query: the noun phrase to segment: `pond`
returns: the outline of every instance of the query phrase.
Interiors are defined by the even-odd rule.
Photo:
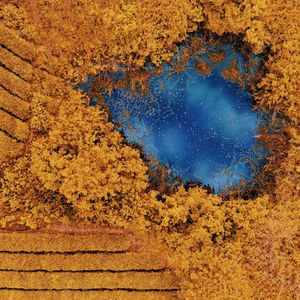
[[[115,88],[109,93],[103,95],[117,129],[122,131],[128,142],[139,145],[146,157],[153,157],[169,169],[184,182],[200,182],[205,185],[209,185],[214,191],[218,193],[231,186],[250,183],[254,178],[253,161],[257,160],[257,130],[260,120],[260,114],[252,108],[253,104],[244,82],[245,66],[244,57],[240,54],[236,53],[230,45],[225,45],[220,49],[214,49],[213,55],[205,54],[191,56],[185,63],[183,69],[178,72],[172,64],[164,64],[161,72],[153,73],[149,76],[146,93],[135,93],[129,87]],[[119,73],[109,75],[117,80],[125,76]],[[156,69],[152,65],[149,69]]]

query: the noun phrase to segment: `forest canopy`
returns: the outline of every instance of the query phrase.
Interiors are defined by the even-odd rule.
[[[30,62],[31,52],[22,47],[18,56],[27,57],[33,69],[33,76],[30,80],[30,118],[26,121],[30,130],[23,152],[19,157],[2,162],[0,176],[0,225],[5,228],[21,225],[37,228],[56,222],[82,221],[86,224],[107,225],[134,228],[146,237],[155,238],[173,250],[172,260],[182,281],[182,299],[220,299],[295,299],[299,296],[300,242],[300,102],[299,97],[300,59],[300,2],[281,0],[182,0],[178,1],[166,0],[100,0],[40,0],[34,1],[22,0],[4,1],[0,3],[0,24],[31,44],[37,57]],[[261,187],[257,195],[246,199],[237,193],[224,197],[212,194],[198,186],[187,188],[181,186],[171,193],[162,194],[148,183],[149,170],[139,150],[126,142],[110,121],[106,110],[102,106],[90,107],[88,96],[73,90],[74,85],[91,75],[117,71],[121,66],[132,72],[142,72],[145,63],[151,62],[158,67],[176,53],[177,45],[188,37],[190,33],[204,30],[221,37],[234,36],[251,48],[254,53],[262,53],[266,56],[265,71],[260,81],[255,84],[253,94],[255,106],[272,116],[271,128],[262,128],[260,138],[270,153],[260,175]],[[5,42],[6,36],[1,32],[1,39]],[[105,88],[111,88],[108,81]]]

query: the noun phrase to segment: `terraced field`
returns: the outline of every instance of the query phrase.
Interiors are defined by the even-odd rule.
[[[0,23],[0,163],[8,159],[22,155],[26,145],[30,140],[30,132],[31,102],[34,95],[37,91],[33,88],[39,85],[38,93],[40,93],[47,103],[47,106],[53,106],[57,101],[48,96],[54,91],[61,89],[65,84],[62,79],[52,75],[53,70],[49,70],[44,66],[40,68],[36,62],[39,51],[39,47],[19,37],[17,34]]]
[[[33,64],[36,57],[36,47],[30,43],[20,38],[17,34],[0,24],[0,150],[0,162],[13,157],[20,155],[29,136],[30,103],[32,95],[31,83],[34,72]]]
[[[129,251],[132,244],[131,236],[119,234],[78,234],[17,232],[13,233],[3,232],[0,236],[0,299],[7,299],[91,299],[128,299],[132,300],[149,299],[177,299],[176,293],[178,289],[178,281],[174,274],[165,268],[167,261],[160,253],[136,252]]]

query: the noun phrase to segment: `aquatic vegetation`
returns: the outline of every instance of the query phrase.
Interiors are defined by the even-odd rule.
[[[123,132],[128,142],[139,145],[147,157],[154,157],[167,168],[171,169],[174,175],[178,176],[185,182],[200,182],[211,187],[218,193],[228,187],[242,182],[249,183],[254,179],[249,161],[254,165],[260,165],[263,151],[258,148],[255,142],[255,137],[258,133],[259,115],[251,109],[250,95],[247,91],[246,73],[243,57],[234,52],[229,45],[224,45],[217,53],[215,49],[210,50],[206,44],[207,54],[203,53],[199,56],[192,53],[191,59],[181,64],[182,54],[172,60],[180,62],[169,65],[163,65],[163,69],[157,72],[155,68],[147,75],[148,80],[140,85],[139,81],[132,82],[134,76],[120,73],[107,75],[106,79],[100,77],[79,86],[87,91],[92,90],[96,95],[98,87],[102,87],[105,80],[117,81],[112,85],[113,90],[103,94],[99,91],[99,97],[103,97],[111,112],[111,117],[117,128]],[[128,86],[122,87],[126,77],[130,77]],[[256,146],[261,155],[257,158],[254,151]],[[190,51],[183,47],[179,52]],[[204,63],[209,71],[203,69]],[[231,80],[226,81],[222,76]],[[129,87],[133,85],[134,91]],[[202,65],[200,70],[199,61]],[[177,69],[182,67],[183,71]]]
[[[182,299],[189,299],[237,299],[295,299],[299,294],[299,201],[300,197],[299,142],[300,132],[299,69],[299,1],[269,0],[252,1],[210,0],[158,1],[154,7],[153,1],[99,1],[16,0],[0,2],[1,38],[15,52],[32,64],[35,73],[29,84],[34,91],[31,103],[30,133],[21,156],[1,164],[0,202],[2,228],[19,224],[34,228],[55,220],[65,222],[82,218],[88,223],[137,227],[146,238],[156,239],[172,249],[173,264],[182,281]],[[168,195],[162,195],[147,185],[147,169],[137,149],[127,145],[99,107],[92,107],[71,89],[80,80],[100,72],[117,72],[122,65],[126,70],[138,71],[146,63],[151,62],[159,67],[164,61],[170,61],[179,43],[186,39],[189,33],[205,29],[210,33],[212,41],[216,34],[226,41],[240,46],[245,42],[256,53],[263,52],[267,59],[258,80],[252,80],[256,106],[270,115],[276,130],[261,132],[260,141],[266,145],[270,153],[260,176],[265,182],[258,194],[244,199],[235,194],[224,197],[215,196],[198,187],[186,189],[182,186]],[[1,80],[17,92],[26,94],[26,88],[20,78],[1,71]],[[24,40],[8,35],[7,27],[35,44],[35,48],[20,47]],[[10,155],[1,152],[11,151],[2,137],[0,158],[7,159]],[[239,82],[234,65],[229,76]],[[96,132],[98,128],[103,144],[95,142]],[[198,65],[200,71],[208,73],[207,65]],[[87,185],[82,174],[87,174],[90,180]],[[108,196],[110,189],[115,192],[112,197]],[[108,81],[104,88],[110,88]],[[111,146],[113,150],[104,152]],[[90,189],[94,197],[89,196]]]

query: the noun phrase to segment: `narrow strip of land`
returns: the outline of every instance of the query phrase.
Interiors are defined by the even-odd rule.
[[[2,86],[8,90],[13,94],[23,99],[24,100],[28,100],[31,96],[31,91],[30,84],[19,77],[2,66],[0,66],[0,86]]]
[[[33,71],[31,64],[25,61],[11,52],[7,49],[3,47],[0,47],[0,55],[1,59],[0,63],[17,75],[21,77],[23,79],[27,81],[29,81],[32,79]]]
[[[15,138],[20,141],[25,141],[27,138],[29,133],[29,129],[28,124],[16,118],[10,114],[0,109],[0,130],[6,132],[11,136]]]
[[[9,29],[4,25],[0,23],[0,45],[4,46],[17,55],[25,60],[29,61],[33,61],[36,57],[36,53],[34,45],[19,37],[14,31]]]
[[[115,252],[126,251],[130,247],[131,241],[129,237],[116,234],[87,235],[81,234],[64,234],[30,233],[22,233],[17,232],[13,233],[0,233],[0,252],[6,251],[11,252],[71,252],[82,251]]]
[[[0,108],[1,108],[9,112],[19,118],[23,120],[25,120],[29,118],[30,114],[30,105],[28,102],[21,99],[13,95],[6,90],[2,87],[0,87]]]
[[[11,271],[0,271],[0,288],[40,289],[112,289],[150,290],[170,290],[179,289],[178,280],[173,273],[168,271],[162,272],[118,272],[114,273],[100,272],[75,272],[62,273],[60,272],[33,272]]]
[[[22,143],[20,143],[8,136],[4,133],[1,130],[0,132],[0,147],[1,145],[0,152],[0,162],[17,156],[21,154],[24,148],[24,144]]]
[[[132,270],[151,271],[155,271],[162,270],[166,264],[166,259],[158,253],[137,253],[133,252],[123,253],[85,253],[65,254],[49,253],[41,255],[40,254],[10,253],[4,252],[6,253],[0,253],[0,270],[33,271],[45,270],[48,271],[99,271],[119,271],[119,272]]]
[[[151,300],[173,300],[178,299],[177,293],[172,291],[106,291],[54,291],[56,290],[48,291],[37,291],[15,290],[0,290],[0,299],[15,300],[56,300],[86,300]]]

